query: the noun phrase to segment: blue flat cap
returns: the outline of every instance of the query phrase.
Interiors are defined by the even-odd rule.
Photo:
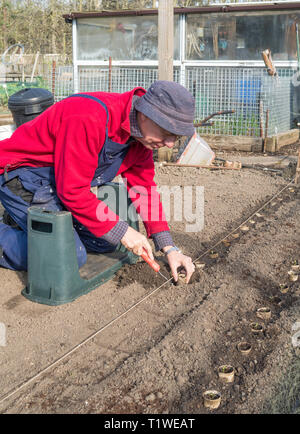
[[[138,99],[136,101],[134,106],[136,110],[141,112],[162,128],[175,135],[188,136],[192,136],[195,131],[194,124],[193,126],[195,107],[195,102],[191,93],[183,86],[175,82],[159,80],[153,83],[144,95]]]

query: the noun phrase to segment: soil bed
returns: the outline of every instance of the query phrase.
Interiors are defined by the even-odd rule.
[[[157,166],[156,180],[159,186],[204,186],[205,226],[201,232],[189,233],[185,231],[186,221],[177,222],[171,212],[170,224],[175,243],[205,267],[196,271],[191,284],[175,285],[169,282],[138,306],[29,385],[0,404],[0,413],[212,413],[203,405],[203,393],[207,390],[218,390],[222,397],[221,404],[213,413],[299,412],[299,401],[290,399],[285,407],[278,402],[278,396],[285,397],[284,372],[291,379],[294,366],[299,366],[299,348],[292,345],[293,327],[300,318],[300,281],[290,282],[287,274],[294,260],[299,260],[300,235],[300,187],[294,187],[294,193],[286,189],[280,196],[283,200],[260,211],[264,218],[252,217],[255,221],[246,232],[239,231],[239,238],[226,237],[286,185],[288,181],[274,174],[253,170],[211,172],[204,169],[167,167]],[[32,303],[20,294],[26,280],[26,273],[0,269],[1,295],[0,321],[7,326],[7,345],[0,347],[0,389],[2,395],[12,390],[129,308],[133,304],[163,283],[164,279],[142,261],[135,265],[123,267],[112,280],[72,303],[55,307]],[[273,315],[267,321],[259,319],[264,329],[263,333],[253,334],[249,325],[257,322],[257,309],[263,306],[270,308]],[[234,383],[223,384],[218,377],[218,366],[229,364],[235,368]],[[240,341],[251,344],[251,353],[243,354],[238,348]],[[169,270],[162,256],[158,255],[162,273],[169,277]],[[289,291],[284,294],[280,292],[280,284],[289,284]],[[210,258],[211,250],[218,253],[218,257]],[[294,384],[293,393],[299,393],[299,389]],[[225,236],[230,243],[220,242]],[[276,297],[281,297],[281,303],[276,303]]]

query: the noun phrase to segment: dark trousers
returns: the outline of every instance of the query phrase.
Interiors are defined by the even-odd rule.
[[[15,225],[6,224],[2,221],[0,224],[0,246],[2,249],[2,254],[0,257],[0,266],[14,270],[27,270],[27,218],[28,208],[33,205],[49,211],[60,211],[65,209],[57,195],[55,182],[54,171],[52,167],[33,168],[29,167],[23,167],[7,173],[6,175],[0,175],[0,200],[3,206]],[[96,237],[75,219],[73,217],[74,234],[78,264],[79,268],[86,263],[88,251],[99,253],[110,252],[114,251],[116,247],[101,239]]]

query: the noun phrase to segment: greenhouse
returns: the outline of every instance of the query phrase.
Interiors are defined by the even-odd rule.
[[[254,3],[215,4],[203,7],[174,9],[174,51],[173,56],[174,80],[187,87],[193,94],[196,100],[196,120],[200,120],[212,113],[231,110],[235,112],[232,116],[220,116],[214,123],[213,127],[200,129],[204,133],[253,136],[260,137],[268,117],[267,135],[272,135],[292,129],[297,119],[298,109],[296,88],[297,82],[297,24],[300,19],[300,2],[288,2],[268,3]],[[101,91],[123,92],[135,86],[147,87],[158,78],[158,11],[153,9],[135,11],[131,10],[110,12],[74,13],[64,17],[68,23],[72,23],[73,35],[73,81],[74,91]],[[277,72],[270,77],[262,58],[262,51],[269,49]]]

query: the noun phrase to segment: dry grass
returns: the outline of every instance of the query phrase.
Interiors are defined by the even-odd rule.
[[[263,414],[300,414],[300,358],[298,354],[298,358],[296,355],[284,374],[282,376],[274,390],[271,397],[266,401],[263,410]]]

